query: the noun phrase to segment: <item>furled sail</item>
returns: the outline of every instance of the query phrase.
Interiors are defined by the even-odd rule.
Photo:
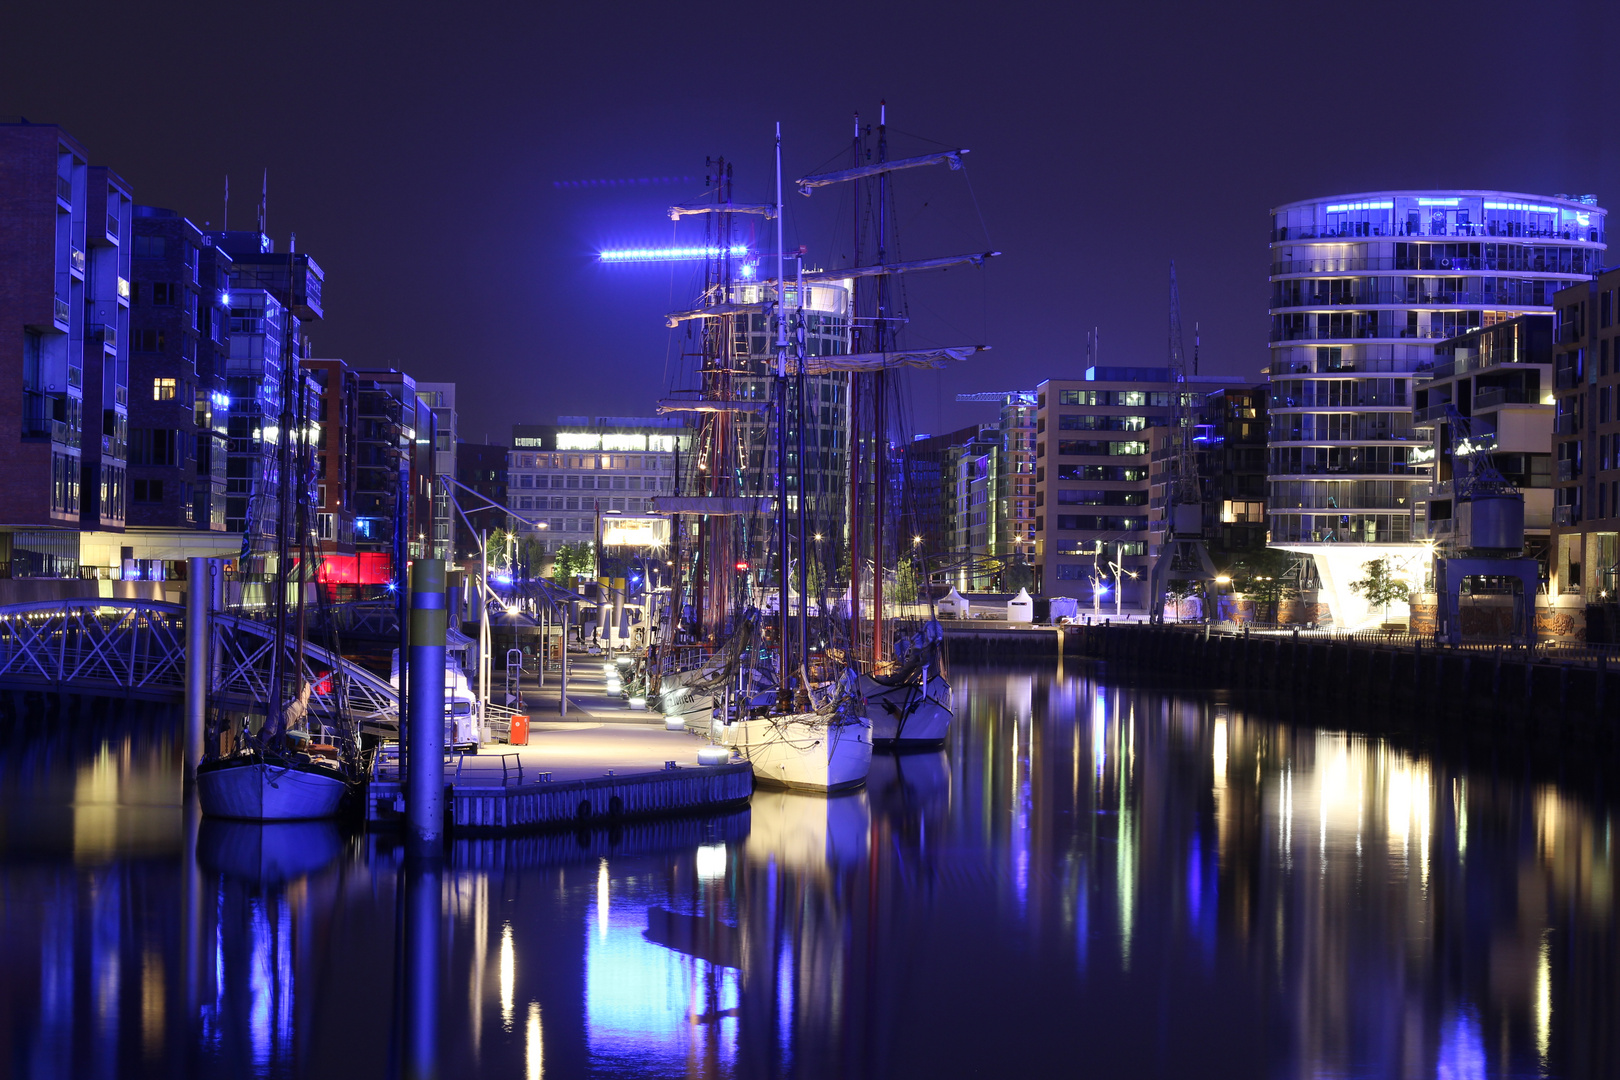
[[[760,303],[747,304],[743,303],[720,303],[711,306],[679,312],[666,314],[666,325],[670,328],[676,328],[681,322],[693,319],[719,317],[724,315],[754,313],[764,313],[767,309],[767,305]]]
[[[669,208],[670,219],[678,221],[682,216],[712,213],[744,213],[761,215],[767,218],[775,218],[776,207],[772,204],[703,203],[705,204],[678,204]]]
[[[948,164],[953,171],[962,168],[961,155],[969,152],[965,147],[933,154],[882,162],[834,172],[813,175],[801,178],[795,182],[801,193],[808,196],[814,188],[855,180],[887,172],[942,163]]]
[[[981,267],[986,259],[998,256],[1000,252],[990,251],[920,260],[888,263],[832,270],[807,271],[803,275],[803,282],[810,284],[855,278],[946,268],[954,265],[969,264]],[[763,284],[775,285],[775,279],[766,279]]]
[[[946,348],[918,349],[813,357],[806,357],[804,370],[808,374],[824,374],[832,372],[870,372],[905,367],[940,369],[947,367],[947,361],[962,361],[976,352],[988,350],[989,346],[964,346]],[[796,373],[796,365],[790,360],[788,373]]]
[[[661,414],[675,412],[758,412],[770,407],[771,402],[756,400],[746,400],[726,399],[716,400],[694,399],[660,399],[657,404],[657,411]]]

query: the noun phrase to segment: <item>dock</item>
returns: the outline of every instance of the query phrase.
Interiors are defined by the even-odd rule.
[[[660,713],[630,709],[606,693],[599,660],[589,667],[582,663],[570,683],[570,710],[566,720],[559,715],[555,693],[531,697],[529,741],[524,747],[490,743],[475,754],[446,756],[446,821],[457,834],[471,835],[579,827],[730,810],[746,806],[753,792],[752,768],[746,763],[699,766],[696,753],[707,742],[685,730],[667,731]],[[384,762],[367,788],[366,817],[374,825],[400,824],[404,816],[403,790],[397,762]]]

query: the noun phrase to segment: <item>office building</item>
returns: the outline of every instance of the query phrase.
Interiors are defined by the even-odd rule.
[[[521,528],[528,529],[548,552],[565,545],[594,542],[598,514],[653,515],[653,498],[674,493],[678,454],[689,453],[691,430],[680,417],[609,417],[559,416],[556,425],[515,425],[507,463],[507,505],[523,518]]]
[[[1178,383],[1168,367],[1090,367],[1082,380],[1044,380],[1037,389],[1036,424],[1036,556],[1042,590],[1049,596],[1067,596],[1141,612],[1146,610],[1149,569],[1150,451],[1160,429],[1170,429],[1177,407],[1176,394],[1182,395],[1186,409],[1195,414],[1207,394],[1221,387],[1241,387],[1243,383],[1216,376],[1190,376]]]
[[[1617,602],[1617,566],[1620,562],[1620,309],[1620,268],[1562,291],[1554,297],[1554,394],[1556,401],[1553,442],[1554,492],[1549,584],[1554,620],[1583,621],[1587,641],[1620,642],[1620,606]],[[1572,627],[1558,626],[1554,632],[1564,632]]]
[[[1205,542],[1218,568],[1225,567],[1245,555],[1267,547],[1266,493],[1267,401],[1270,387],[1262,385],[1220,390],[1207,394],[1196,412],[1193,446],[1203,497]],[[1161,493],[1155,489],[1154,540],[1163,535]]]
[[[1592,199],[1477,190],[1371,192],[1294,202],[1273,210],[1271,241],[1269,512],[1271,544],[1313,556],[1324,596],[1337,626],[1357,626],[1369,617],[1367,605],[1347,587],[1368,560],[1389,556],[1416,587],[1427,571],[1429,553],[1416,520],[1418,493],[1430,483],[1428,433],[1413,426],[1416,387],[1432,373],[1436,343],[1528,313],[1551,314],[1554,292],[1597,272],[1604,246],[1604,212]]]

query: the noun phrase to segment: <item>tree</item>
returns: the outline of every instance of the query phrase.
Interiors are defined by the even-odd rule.
[[[1292,575],[1298,556],[1276,549],[1263,549],[1245,554],[1233,567],[1232,574],[1235,589],[1255,602],[1257,618],[1263,606],[1269,612],[1269,622],[1276,622],[1281,600],[1298,597],[1298,586]]]
[[[1388,622],[1388,608],[1391,603],[1407,600],[1410,594],[1408,582],[1394,575],[1389,558],[1380,558],[1363,563],[1364,578],[1348,584],[1351,591],[1364,597],[1371,607],[1379,607],[1383,610],[1384,622]]]
[[[1200,596],[1202,591],[1201,583],[1192,580],[1178,579],[1170,582],[1166,591],[1166,596],[1175,606],[1176,616],[1178,620],[1182,617],[1181,606],[1183,602],[1193,597]]]
[[[571,583],[577,576],[588,576],[594,573],[595,562],[593,546],[589,541],[563,545],[555,554],[553,564],[553,578],[563,584]]]

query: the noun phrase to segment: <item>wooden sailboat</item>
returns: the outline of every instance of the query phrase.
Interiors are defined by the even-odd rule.
[[[234,732],[230,749],[199,762],[196,779],[201,812],[208,817],[264,822],[312,820],[336,816],[346,798],[359,784],[356,740],[352,731],[342,733],[332,742],[310,740],[304,749],[294,744],[292,732],[311,723],[309,704],[313,689],[304,672],[305,584],[310,578],[308,497],[313,473],[300,364],[289,325],[282,339],[281,410],[277,424],[277,529],[273,608],[273,635],[263,725],[257,734],[243,728]],[[293,579],[288,524],[295,524],[301,556],[298,560],[298,611],[288,613],[288,585]],[[291,673],[300,688],[290,701],[285,699]],[[295,642],[292,658],[286,645],[291,620]],[[251,533],[244,541],[244,555],[251,553]]]

